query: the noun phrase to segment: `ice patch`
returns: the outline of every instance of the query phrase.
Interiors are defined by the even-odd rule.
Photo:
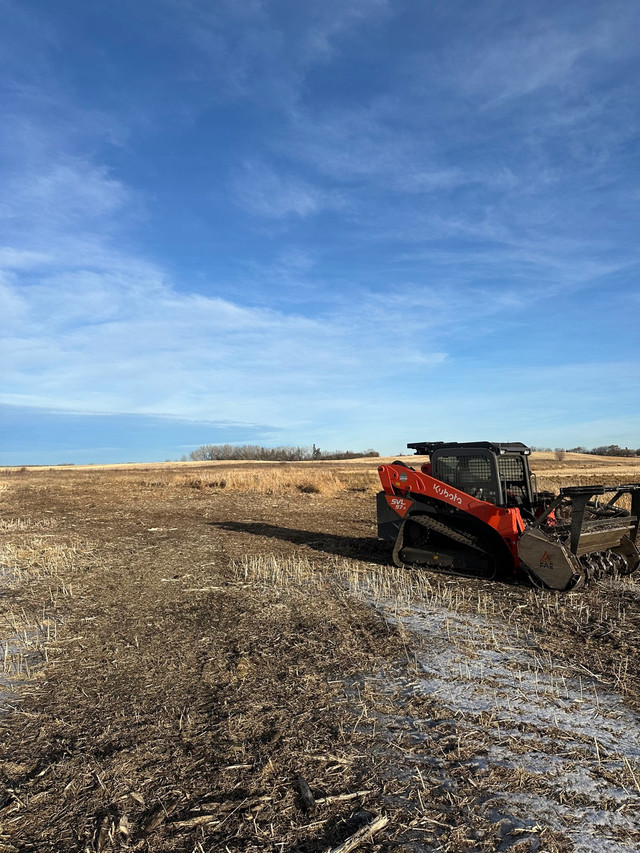
[[[519,782],[506,791],[496,793],[481,806],[491,821],[513,823],[515,835],[506,839],[500,849],[516,846],[526,836],[531,841],[536,823],[563,833],[572,841],[576,853],[635,853],[640,847],[640,717],[626,706],[620,694],[569,664],[554,658],[539,647],[534,636],[518,632],[513,626],[476,615],[465,615],[447,609],[416,605],[399,615],[396,603],[376,601],[388,621],[398,623],[408,635],[408,644],[415,655],[418,677],[410,683],[396,684],[394,689],[407,697],[428,697],[449,712],[459,742],[472,743],[478,738],[478,754],[466,762],[471,773],[501,772]],[[442,770],[447,762],[422,756],[421,764]],[[415,719],[412,740],[418,745],[422,722]],[[405,763],[416,765],[419,756],[413,755]],[[385,714],[384,724],[393,726],[393,719]]]

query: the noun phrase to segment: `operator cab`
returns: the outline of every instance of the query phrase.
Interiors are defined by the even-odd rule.
[[[467,443],[449,442],[419,442],[406,445],[420,455],[430,455],[432,476],[472,496],[499,506],[531,509],[534,501],[531,476],[528,460],[530,449],[522,443],[504,443],[482,442]]]

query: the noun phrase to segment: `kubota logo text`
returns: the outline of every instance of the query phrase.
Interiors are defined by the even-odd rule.
[[[434,483],[433,488],[434,492],[438,495],[461,504],[462,504],[462,499],[457,493],[450,491],[442,486]]]

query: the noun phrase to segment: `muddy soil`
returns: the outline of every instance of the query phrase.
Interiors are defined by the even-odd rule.
[[[611,743],[588,730],[571,761],[611,785],[551,796],[564,810],[562,820],[536,808],[533,795],[550,797],[543,773],[512,761],[513,755],[529,753],[562,726],[549,717],[529,719],[517,706],[516,675],[502,669],[475,680],[496,686],[489,709],[474,692],[441,694],[444,675],[436,662],[449,660],[454,682],[471,680],[469,667],[492,636],[524,656],[518,671],[543,658],[573,677],[616,693],[617,715],[636,714],[640,627],[640,594],[634,583],[601,585],[563,598],[516,586],[436,576],[409,594],[404,580],[390,574],[384,593],[357,580],[388,574],[389,554],[376,540],[373,495],[359,484],[330,495],[299,490],[274,495],[192,486],[177,472],[138,471],[29,471],[6,476],[0,498],[5,586],[1,610],[8,690],[2,696],[0,763],[0,851],[320,851],[334,847],[382,814],[390,821],[362,850],[587,850],[592,841],[570,832],[571,822],[594,812],[622,810],[625,820],[597,823],[602,849],[623,852],[639,846],[640,775],[635,754],[615,754]],[[484,624],[458,638],[455,619],[476,620],[484,607]],[[512,690],[508,728],[494,709]],[[21,631],[26,635],[19,667],[14,661]],[[451,611],[447,626],[433,618]],[[497,722],[499,737],[483,737]],[[517,636],[498,633],[517,624]]]

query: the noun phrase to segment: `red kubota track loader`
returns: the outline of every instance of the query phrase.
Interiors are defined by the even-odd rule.
[[[383,490],[377,496],[378,538],[393,544],[393,563],[479,577],[512,577],[524,574],[538,587],[559,590],[577,589],[590,579],[609,574],[629,575],[640,565],[640,552],[636,544],[640,512],[640,484],[574,486],[562,488],[557,496],[549,492],[537,492],[536,481],[529,468],[530,449],[521,443],[471,442],[420,442],[407,445],[419,455],[429,455],[430,461],[417,470],[399,461],[378,467]],[[630,511],[619,504],[623,495],[630,495]]]

